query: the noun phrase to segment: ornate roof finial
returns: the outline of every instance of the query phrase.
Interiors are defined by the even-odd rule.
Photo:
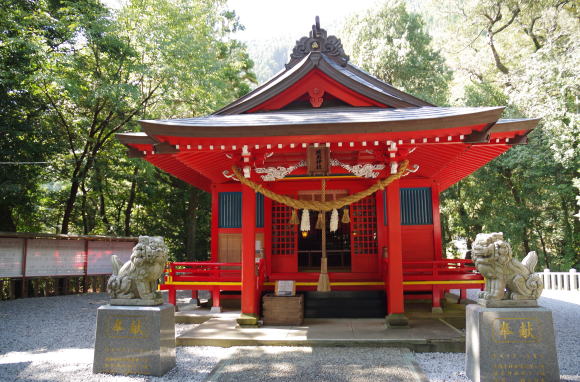
[[[286,66],[287,70],[292,67],[311,52],[320,52],[328,56],[341,65],[345,67],[349,59],[349,57],[344,52],[341,41],[335,36],[327,36],[327,31],[321,28],[319,16],[315,16],[315,25],[312,25],[312,30],[309,34],[309,37],[303,37],[297,41],[290,56],[290,62]]]

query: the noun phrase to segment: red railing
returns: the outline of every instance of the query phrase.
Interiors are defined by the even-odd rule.
[[[160,285],[160,289],[169,290],[169,301],[175,305],[177,290],[211,290],[214,307],[220,306],[220,291],[241,291],[241,263],[187,262],[175,262],[168,264],[165,277],[165,283]],[[448,260],[403,262],[403,281],[405,290],[418,290],[431,291],[434,297],[448,289],[462,289],[462,297],[467,289],[478,289],[483,285],[477,282],[484,279],[476,270],[471,260],[453,259]],[[266,267],[262,258],[256,265],[255,271],[257,295],[261,295],[264,285]],[[385,276],[388,270],[388,260],[383,261]]]
[[[176,305],[176,290],[189,290],[193,291],[204,290],[208,290],[212,293],[213,307],[220,307],[220,291],[242,291],[241,278],[241,263],[188,262],[175,262],[167,264],[164,280],[164,284],[160,285],[160,289],[169,291],[169,302]],[[256,289],[259,296],[262,290],[265,276],[265,268],[264,261],[262,258],[256,265]]]
[[[174,262],[169,264],[165,277],[166,283],[177,282],[241,282],[241,263],[225,263],[203,262]]]
[[[428,281],[445,280],[481,280],[482,276],[477,271],[472,260],[458,259],[443,259],[445,260],[425,261],[415,261],[403,262],[403,278],[405,281],[420,280]],[[387,275],[389,262],[386,258],[383,262],[383,274]]]
[[[403,276],[404,280],[465,280],[474,279],[478,280],[483,279],[477,271],[472,260],[455,259],[444,259],[446,260],[428,261],[421,261],[403,262]]]

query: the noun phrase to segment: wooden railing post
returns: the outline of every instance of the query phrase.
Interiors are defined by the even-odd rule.
[[[576,269],[570,269],[569,273],[571,274],[569,276],[570,280],[570,284],[571,290],[576,291],[578,291],[579,287],[578,282],[578,277]]]
[[[569,272],[568,274],[563,273],[563,289],[568,291],[571,290],[570,285],[570,276]]]
[[[21,281],[22,279],[21,288],[21,297],[24,298],[28,297],[27,294],[28,294],[28,290],[26,274],[27,249],[28,245],[28,239],[24,237],[23,242],[22,260],[21,262],[22,276]]]
[[[543,273],[543,277],[544,285],[545,289],[551,289],[551,283],[550,270],[548,269],[544,269]]]

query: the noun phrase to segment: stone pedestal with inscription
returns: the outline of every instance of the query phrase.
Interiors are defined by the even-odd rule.
[[[541,382],[556,381],[560,380],[554,333],[552,314],[550,310],[540,307],[510,307],[494,308],[471,304],[466,307],[466,374],[474,382]]]
[[[120,306],[106,305],[99,307],[97,315],[97,323],[93,369],[93,373],[125,374],[133,374],[162,376],[176,365],[175,346],[175,329],[174,306],[169,303],[157,306]]]

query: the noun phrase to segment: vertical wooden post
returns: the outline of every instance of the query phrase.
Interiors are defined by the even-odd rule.
[[[440,220],[440,205],[439,190],[437,185],[433,184],[431,187],[432,205],[433,236],[434,250],[434,260],[440,260],[443,258],[442,243],[441,218]]]
[[[387,325],[390,327],[403,327],[408,326],[408,320],[404,313],[403,275],[402,258],[402,234],[401,223],[400,200],[400,180],[395,180],[387,188],[387,203],[388,237],[389,241],[388,256],[387,288],[388,308]]]
[[[375,193],[376,209],[377,213],[376,214],[377,242],[378,253],[377,253],[380,276],[383,281],[387,276],[383,275],[384,265],[384,257],[387,252],[387,243],[385,221],[384,215],[386,207],[383,202],[384,191],[379,191]]]
[[[264,197],[264,241],[263,246],[265,266],[265,270],[266,274],[271,274],[271,268],[272,264],[271,260],[272,238],[272,200],[268,198]]]
[[[21,266],[22,272],[21,270],[22,275],[21,292],[21,297],[23,298],[27,297],[28,292],[28,288],[26,276],[26,269],[27,253],[28,239],[24,238],[26,239],[23,239],[23,248]]]
[[[83,293],[87,293],[88,289],[88,268],[89,244],[89,240],[85,238],[84,253],[85,255],[83,267],[84,268],[83,283]]]
[[[219,212],[219,196],[215,184],[212,184],[211,201],[211,207],[212,205],[211,214],[211,225],[210,260],[213,262],[219,262],[218,250],[219,252],[218,244],[219,240],[218,236]]]
[[[238,320],[239,325],[257,325],[258,315],[256,299],[260,296],[257,296],[255,253],[256,197],[255,192],[249,187],[243,184],[242,189],[242,281],[241,304],[241,316]]]

